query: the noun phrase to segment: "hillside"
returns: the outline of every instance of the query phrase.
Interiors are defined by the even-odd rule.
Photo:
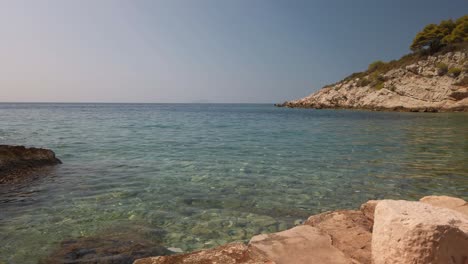
[[[306,97],[296,100],[286,102],[276,106],[285,107],[316,108],[316,109],[329,108],[364,109],[374,110],[435,112],[442,111],[468,111],[468,16],[464,16],[456,21],[442,21],[439,25],[431,24],[425,27],[415,38],[411,46],[413,53],[404,56],[398,60],[387,62],[378,61],[370,64],[368,70],[364,72],[355,73],[336,83],[328,85]]]

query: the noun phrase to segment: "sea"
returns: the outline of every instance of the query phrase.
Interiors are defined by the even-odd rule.
[[[12,185],[0,185],[0,263],[36,263],[56,250],[63,241],[85,237],[98,237],[111,233],[141,237],[185,252],[219,245],[235,241],[248,241],[253,235],[280,231],[302,223],[310,215],[337,209],[356,209],[369,199],[398,199],[417,200],[426,195],[450,195],[468,200],[468,113],[420,113],[298,109],[278,108],[268,104],[98,104],[0,103],[0,144],[35,146],[52,149],[64,164],[49,168],[34,180]]]

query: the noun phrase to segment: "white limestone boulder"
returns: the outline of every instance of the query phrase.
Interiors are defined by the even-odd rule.
[[[426,196],[420,199],[420,201],[424,203],[430,204],[437,207],[441,207],[451,209],[459,212],[464,214],[468,217],[468,203],[464,200],[459,198],[447,196]]]
[[[285,231],[271,234],[265,234],[254,236],[249,243],[249,248],[254,251],[261,252],[266,258],[271,260],[277,264],[311,264],[315,263],[319,264],[353,264],[352,260],[341,251],[332,245],[332,240],[329,235],[314,227],[306,225],[301,225]]]
[[[396,263],[403,264],[464,264],[468,263],[468,217],[461,213],[447,208],[436,207],[429,204],[418,202],[387,200],[382,200],[377,204],[374,214],[374,222],[372,240],[372,258],[374,264],[392,264]]]

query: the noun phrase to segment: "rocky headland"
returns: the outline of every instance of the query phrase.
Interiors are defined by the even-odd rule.
[[[424,112],[441,112],[468,111],[468,51],[464,50],[431,56],[424,56],[409,64],[403,63],[383,73],[377,69],[382,66],[376,65],[376,69],[363,73],[354,74],[337,83],[327,86],[308,96],[300,99],[286,102],[277,106],[294,108],[337,109],[355,109]]]
[[[468,111],[468,14],[455,20],[450,19],[442,21],[438,24],[429,24],[416,34],[410,47],[412,52],[398,59],[387,62],[377,61],[371,63],[366,71],[353,73],[339,82],[326,86],[306,97],[276,105],[280,107],[305,108],[358,109],[396,111],[431,112],[448,111]]]
[[[269,234],[262,234],[252,237],[248,244],[240,243],[227,244],[216,248],[183,254],[145,258],[137,260],[133,264],[217,263],[230,264],[308,264],[312,263],[329,264],[395,264],[426,263],[441,264],[468,264],[468,203],[462,199],[445,196],[428,196],[416,201],[390,200],[374,200],[364,203],[359,210],[343,210],[323,213],[309,217],[305,223],[285,231]]]
[[[45,167],[55,165],[63,163],[56,157],[54,152],[48,149],[36,148],[28,148],[21,146],[0,145],[0,184],[20,182],[38,170]]]

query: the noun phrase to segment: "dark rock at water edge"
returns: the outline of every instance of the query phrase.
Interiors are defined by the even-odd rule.
[[[281,103],[275,103],[274,106],[279,107],[286,107],[288,103],[286,100],[285,102]]]
[[[39,148],[28,148],[21,146],[0,145],[0,184],[9,183],[20,182],[25,176],[29,175],[38,169],[47,166],[57,165],[62,163],[55,155],[55,154],[52,150]]]

